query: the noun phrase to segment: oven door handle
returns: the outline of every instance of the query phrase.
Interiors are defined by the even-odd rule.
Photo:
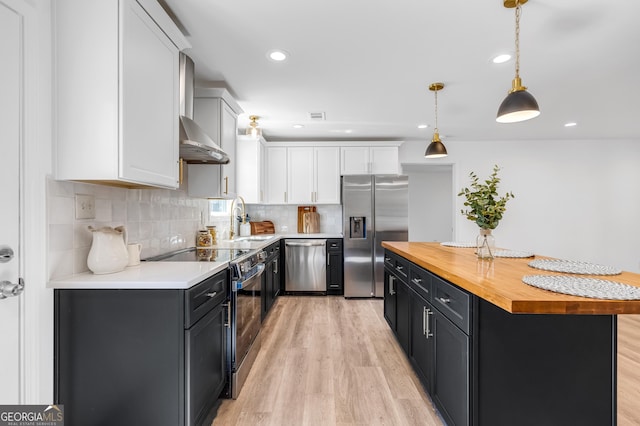
[[[235,281],[235,286],[234,286],[236,290],[242,290],[247,289],[253,285],[244,283],[252,283],[255,279],[255,281],[259,281],[259,279],[265,271],[265,264],[258,264],[257,267],[258,272],[248,278],[243,280],[239,280]]]

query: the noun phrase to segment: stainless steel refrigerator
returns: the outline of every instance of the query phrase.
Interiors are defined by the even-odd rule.
[[[408,176],[385,176],[357,175],[355,176],[343,176],[342,181],[343,227],[344,243],[344,297],[383,297],[384,263],[384,250],[381,245],[381,241],[408,241]]]

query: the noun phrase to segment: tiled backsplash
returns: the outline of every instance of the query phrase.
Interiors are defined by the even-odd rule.
[[[208,214],[208,200],[189,198],[185,191],[156,189],[129,189],[63,181],[57,181],[50,179],[47,184],[49,243],[49,278],[53,279],[88,271],[86,260],[92,243],[92,235],[88,228],[89,224],[94,227],[125,225],[128,242],[137,242],[142,244],[142,258],[194,245],[196,232],[201,227],[201,214]],[[95,196],[95,219],[75,219],[75,194],[89,194]]]
[[[289,233],[294,234],[297,232],[298,214],[298,208],[294,205],[248,205],[247,210],[252,221],[260,221],[269,220],[273,222],[275,227],[276,233]],[[320,229],[321,233],[342,234],[342,205],[317,205],[316,207],[320,217]]]
[[[129,189],[48,179],[47,191],[48,225],[49,232],[48,263],[50,280],[88,271],[86,260],[92,243],[92,234],[87,227],[117,226],[125,225],[128,242],[142,243],[142,258],[195,245],[196,231],[202,227],[201,217],[209,217],[208,201],[189,197],[185,191],[157,189]],[[247,205],[247,211],[253,221],[272,220],[278,233],[297,233],[297,206],[277,205]],[[342,209],[340,205],[317,206],[320,219],[322,233],[342,233]],[[75,219],[75,194],[89,194],[95,197],[95,219]],[[216,225],[221,238],[228,234],[229,217],[225,215],[206,219],[206,225]]]

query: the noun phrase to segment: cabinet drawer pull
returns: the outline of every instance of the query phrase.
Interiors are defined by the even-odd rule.
[[[441,297],[437,299],[439,300],[439,301],[445,304],[447,304],[451,302],[451,299],[449,298],[445,298]]]
[[[210,298],[212,298],[216,296],[217,292],[213,291],[215,292],[206,293],[206,296]]]
[[[400,265],[398,265],[397,267],[396,265],[396,270],[401,271],[403,271],[404,267]]]
[[[414,278],[412,281],[416,284],[420,284],[422,281],[422,279],[418,278]]]

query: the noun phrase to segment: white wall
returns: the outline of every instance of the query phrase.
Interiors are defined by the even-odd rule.
[[[512,249],[531,250],[535,253],[559,258],[592,262],[615,266],[629,271],[640,272],[640,141],[636,140],[524,141],[445,141],[449,156],[438,160],[427,160],[423,156],[425,142],[409,141],[400,147],[400,163],[454,164],[454,194],[469,184],[468,174],[473,170],[482,179],[490,174],[495,163],[501,167],[499,194],[512,190],[516,197],[508,202],[506,214],[494,233],[498,247]],[[454,219],[454,237],[456,241],[474,240],[478,228],[459,213],[464,200],[455,196]]]
[[[452,182],[453,174],[452,165],[437,165],[425,164],[411,165],[403,164],[403,173],[409,177],[408,198],[408,232],[409,241],[451,241],[453,237],[453,216],[452,211],[454,203],[454,198]]]

